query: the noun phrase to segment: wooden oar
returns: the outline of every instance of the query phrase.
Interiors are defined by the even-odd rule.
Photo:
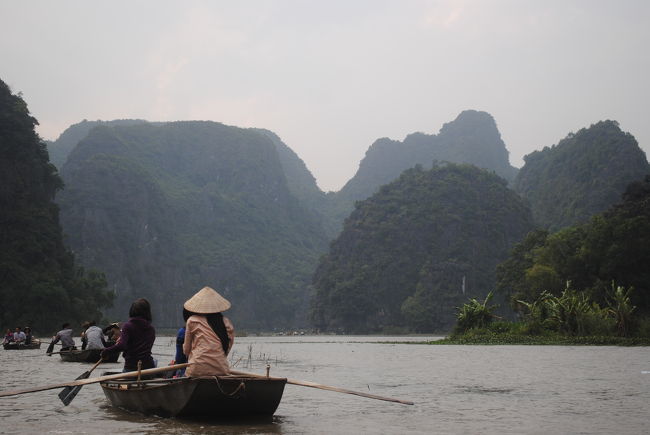
[[[139,371],[121,373],[93,378],[76,380],[75,381],[31,388],[22,390],[8,391],[0,392],[0,397],[6,397],[29,393],[42,391],[70,386],[72,387],[81,385],[85,385],[102,382],[103,381],[136,377],[140,375],[143,376],[184,368],[189,366],[189,363],[182,363],[184,364],[179,364],[150,369]]]
[[[82,387],[82,385],[77,386],[67,386],[62,389],[58,396],[65,406],[68,406],[71,402],[76,396]],[[83,379],[87,379],[95,368],[104,360],[101,357],[93,366],[90,370],[86,371],[76,378],[76,380]]]
[[[296,380],[287,378],[287,383],[295,385],[303,386],[337,392],[342,393],[355,395],[368,398],[392,402],[410,405],[414,405],[414,402],[401,400],[399,399],[375,395],[356,391],[320,384],[307,381]],[[234,375],[247,376],[251,376],[261,378],[266,378],[267,376],[231,370],[230,373]]]

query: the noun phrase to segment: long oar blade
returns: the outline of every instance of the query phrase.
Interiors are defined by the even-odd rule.
[[[0,392],[0,397],[6,397],[54,389],[70,386],[72,387],[80,385],[85,385],[102,382],[103,381],[137,377],[139,375],[145,376],[184,368],[189,366],[191,363],[184,363],[156,368],[143,370],[140,372],[136,371],[85,379],[81,379],[70,382],[56,384],[36,387],[20,390],[8,391]]]
[[[287,379],[287,383],[295,385],[303,386],[348,394],[379,400],[387,401],[409,405],[414,405],[414,402],[402,400],[394,398],[375,395],[367,393],[350,390],[306,381]],[[230,373],[235,375],[252,376],[262,378],[266,376],[249,373],[230,370]]]
[[[46,354],[51,355],[54,347],[54,342],[51,342],[48,347],[46,351]]]
[[[71,402],[76,396],[82,387],[83,386],[76,386],[72,387],[67,385],[58,395],[58,396],[65,406],[68,406]],[[101,357],[90,370],[86,371],[76,378],[76,380],[87,379],[95,368],[102,362]]]

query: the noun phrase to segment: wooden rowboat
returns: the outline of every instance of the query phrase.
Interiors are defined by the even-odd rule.
[[[215,420],[271,419],[281,400],[287,378],[232,376],[211,376],[211,377],[159,379],[138,381],[132,379],[104,381],[100,383],[105,395],[112,405],[131,411],[167,417],[197,417]]]
[[[41,342],[37,339],[34,339],[30,344],[18,343],[13,342],[3,343],[3,348],[6,350],[17,350],[36,349],[40,349]]]
[[[66,362],[77,362],[96,363],[100,359],[102,350],[100,349],[87,349],[85,350],[76,350],[62,351],[59,353],[62,360]],[[119,353],[111,353],[105,361],[110,363],[117,362],[119,357]]]

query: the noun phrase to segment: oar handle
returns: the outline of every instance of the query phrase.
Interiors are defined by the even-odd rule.
[[[372,394],[350,390],[316,383],[307,381],[303,381],[291,379],[286,379],[287,383],[302,386],[320,389],[359,396],[379,400],[392,402],[410,405],[414,405],[414,402],[388,397],[380,396]],[[230,370],[231,375],[250,376],[260,378],[267,378],[266,376],[250,373]]]
[[[139,372],[135,371],[136,372],[128,372],[111,375],[102,376],[95,378],[83,379],[70,382],[32,388],[21,390],[0,392],[0,397],[6,397],[35,392],[42,391],[70,386],[86,385],[109,380],[123,379],[133,377],[137,377]],[[190,363],[182,363],[184,364],[179,364],[143,370],[139,373],[144,376],[152,374],[175,370],[187,367],[191,365]]]
[[[97,366],[103,361],[103,357],[100,357],[100,358],[93,366],[89,371],[89,373],[92,373]]]

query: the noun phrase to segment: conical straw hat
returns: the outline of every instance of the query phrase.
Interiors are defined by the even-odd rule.
[[[199,314],[206,314],[222,312],[228,310],[231,306],[230,302],[223,297],[213,289],[209,287],[204,287],[188,300],[184,303],[184,308],[189,311]]]

